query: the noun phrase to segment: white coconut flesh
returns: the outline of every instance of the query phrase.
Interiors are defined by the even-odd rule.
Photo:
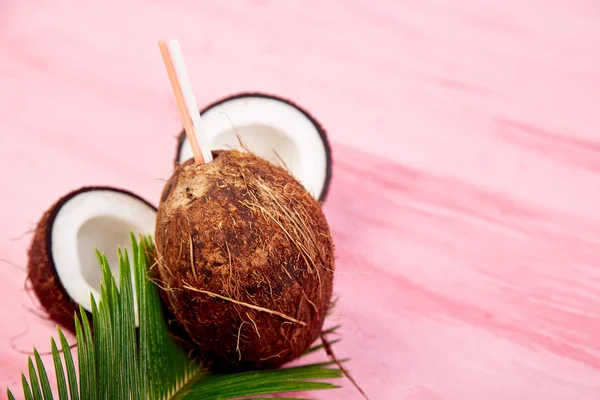
[[[118,246],[128,250],[133,280],[133,267],[130,240],[130,232],[136,234],[153,235],[155,227],[156,213],[152,207],[141,200],[126,193],[101,189],[79,193],[67,201],[58,212],[51,228],[52,257],[59,280],[70,297],[88,311],[92,312],[90,294],[92,293],[97,303],[100,299],[100,285],[102,281],[102,271],[95,252],[95,248],[105,253],[115,280],[119,284]],[[137,326],[139,321],[136,301],[134,296],[135,321]]]
[[[321,194],[327,179],[327,150],[315,124],[299,109],[281,100],[261,97],[242,97],[229,100],[212,107],[201,115],[205,134],[211,150],[227,150],[231,149],[242,150],[237,135],[241,137],[243,143],[252,152],[272,162],[285,168],[317,199]],[[190,145],[186,137],[180,149],[178,162],[182,163],[193,156]]]

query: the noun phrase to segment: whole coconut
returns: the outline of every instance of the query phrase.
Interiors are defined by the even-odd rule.
[[[219,151],[211,163],[198,165],[189,160],[177,168],[164,188],[158,210],[155,236],[157,255],[157,269],[155,273],[167,306],[193,342],[195,352],[204,364],[218,370],[239,370],[277,367],[298,357],[318,338],[331,301],[334,266],[334,252],[329,228],[319,202],[287,171],[249,152]]]

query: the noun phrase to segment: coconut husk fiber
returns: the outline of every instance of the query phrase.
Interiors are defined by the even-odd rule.
[[[191,159],[179,166],[164,187],[158,210],[155,236],[157,263],[153,273],[168,308],[193,342],[194,352],[204,364],[216,370],[226,371],[277,367],[298,357],[318,338],[331,301],[334,269],[334,252],[329,227],[320,205],[292,175],[285,170],[251,153],[232,151],[216,151],[214,160],[204,165],[195,165]]]

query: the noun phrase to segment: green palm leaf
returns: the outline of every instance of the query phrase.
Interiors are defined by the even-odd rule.
[[[191,358],[170,338],[157,289],[147,276],[154,245],[149,237],[142,237],[139,242],[131,235],[133,272],[131,267],[127,250],[119,250],[120,278],[120,290],[117,286],[105,256],[97,253],[103,276],[99,303],[92,296],[92,330],[87,315],[81,307],[75,317],[78,375],[70,348],[59,327],[58,334],[63,356],[62,360],[55,339],[51,340],[53,364],[56,373],[57,395],[59,400],[132,399],[239,399],[251,396],[328,389],[338,387],[324,380],[340,378],[343,373],[331,363],[324,363],[262,371],[252,371],[234,374],[216,374],[205,369]],[[34,348],[34,358],[29,358],[28,367],[29,379],[22,374],[22,389],[26,399],[54,399],[46,369],[38,353]],[[137,305],[139,326],[137,332],[134,310]],[[307,353],[320,350],[323,346],[315,345]],[[8,389],[8,398],[13,399],[13,394]]]

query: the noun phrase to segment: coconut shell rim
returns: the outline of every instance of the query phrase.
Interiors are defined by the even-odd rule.
[[[80,304],[70,296],[63,285],[59,275],[56,270],[55,262],[52,256],[52,240],[53,224],[59,212],[67,202],[80,194],[95,191],[107,191],[124,194],[139,200],[157,213],[157,207],[142,197],[128,190],[117,187],[98,185],[100,186],[85,186],[67,193],[62,196],[48,209],[44,213],[47,217],[42,216],[35,230],[36,234],[40,229],[45,228],[45,233],[41,239],[43,243],[40,247],[40,251],[44,251],[47,255],[48,264],[47,267],[50,274],[54,277],[57,287],[72,306],[78,311]],[[42,306],[50,316],[52,320],[64,326],[64,321],[59,321],[50,314],[36,292],[36,296]],[[74,332],[74,325],[69,324],[65,326]],[[35,235],[30,247],[30,251],[35,245]],[[92,315],[89,311],[84,309],[89,318]],[[29,269],[27,275],[27,279],[31,280]],[[35,286],[32,281],[31,283],[35,292]],[[32,256],[29,255],[28,265]],[[39,224],[45,220],[45,224],[41,225]]]
[[[247,98],[252,97],[281,101],[295,108],[303,114],[315,127],[323,144],[326,156],[326,166],[325,177],[321,191],[318,197],[318,201],[322,203],[325,201],[328,195],[332,178],[332,152],[327,133],[321,123],[304,108],[293,101],[280,96],[263,92],[253,91],[240,92],[240,93],[223,97],[215,101],[200,109],[200,115],[217,106],[232,100]],[[182,148],[186,138],[186,134],[183,128],[178,137],[176,156],[174,162],[175,168],[180,164],[179,160]]]

